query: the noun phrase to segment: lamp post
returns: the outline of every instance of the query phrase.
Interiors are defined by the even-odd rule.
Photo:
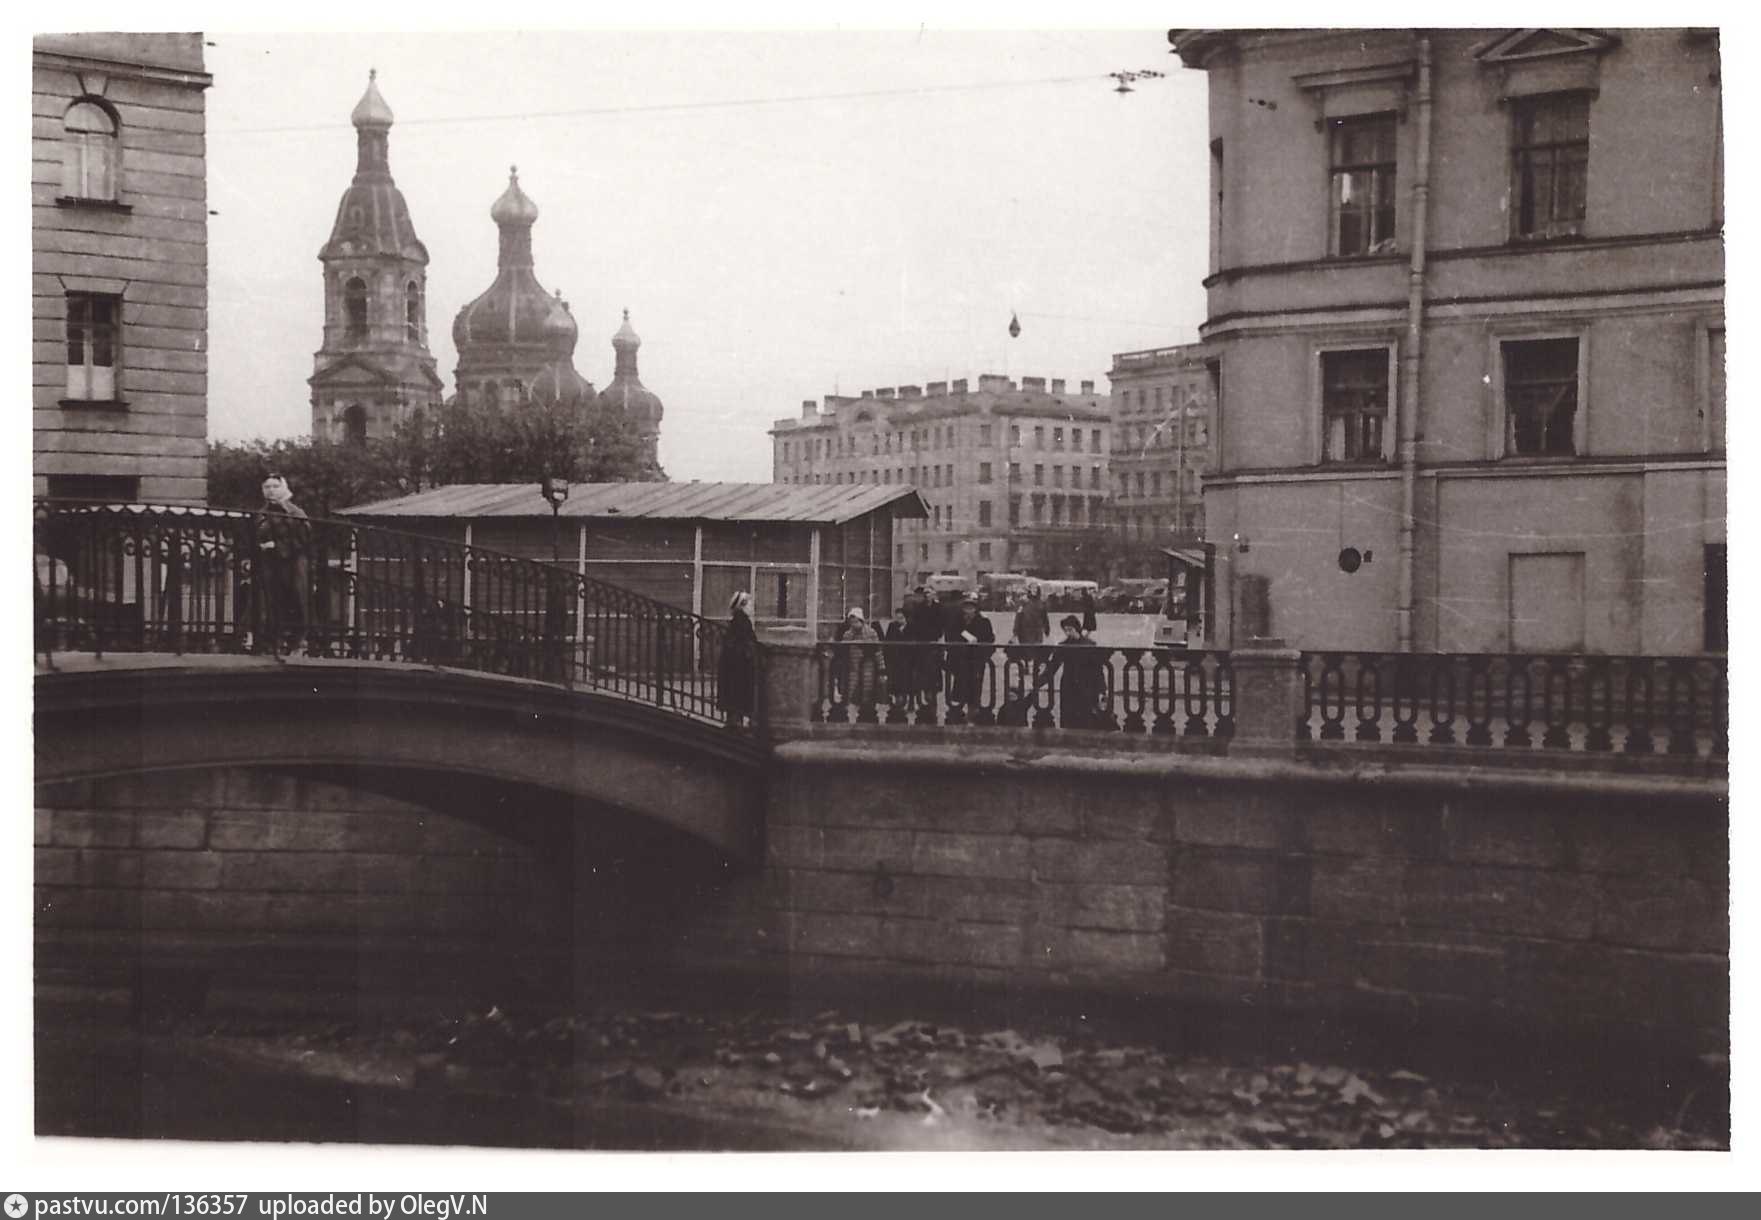
[[[541,493],[551,507],[553,516],[552,540],[553,544],[553,564],[560,562],[560,526],[559,515],[561,504],[567,500],[570,489],[570,484],[567,478],[555,475],[546,475],[541,484]]]

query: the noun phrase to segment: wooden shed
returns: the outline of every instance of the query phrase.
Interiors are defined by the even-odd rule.
[[[743,589],[753,594],[753,616],[757,626],[800,626],[825,639],[850,606],[883,617],[902,592],[904,572],[894,570],[894,519],[927,517],[927,506],[914,488],[897,486],[694,483],[575,484],[554,516],[537,483],[454,485],[344,510],[347,519],[545,562],[556,561],[589,576],[706,617],[724,618],[731,595]]]

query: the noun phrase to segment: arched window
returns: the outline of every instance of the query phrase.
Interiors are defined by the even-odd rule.
[[[345,339],[352,341],[365,340],[368,324],[367,287],[364,281],[358,277],[348,279],[344,287],[344,309]]]
[[[421,339],[421,319],[422,315],[421,288],[417,281],[411,280],[406,287],[406,338],[413,343],[419,343]]]
[[[358,403],[347,408],[343,417],[345,443],[351,446],[364,447],[367,440],[367,416],[364,407]]]
[[[93,101],[83,100],[73,103],[64,118],[63,165],[63,193],[71,198],[114,201],[118,190],[119,145],[116,121],[104,107]]]

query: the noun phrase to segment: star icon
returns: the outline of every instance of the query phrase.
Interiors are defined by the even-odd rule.
[[[4,1209],[6,1216],[13,1220],[21,1220],[29,1210],[28,1200],[20,1194],[14,1193],[7,1196],[4,1202]]]

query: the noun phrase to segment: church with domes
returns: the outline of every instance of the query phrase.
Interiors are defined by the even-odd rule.
[[[427,345],[425,280],[428,252],[416,238],[403,197],[391,179],[386,148],[393,117],[371,74],[367,91],[353,113],[361,152],[355,179],[342,198],[331,238],[320,253],[326,284],[326,322],[312,384],[313,435],[345,444],[391,436],[397,426],[440,404],[441,383]],[[638,338],[626,308],[620,329],[611,337],[615,365],[611,382],[599,394],[573,364],[580,328],[561,291],[548,292],[535,275],[532,234],[540,209],[520,186],[517,167],[510,167],[508,185],[488,211],[498,231],[498,270],[493,283],[456,313],[451,330],[457,355],[455,393],[446,403],[517,410],[533,406],[583,410],[596,404],[621,410],[635,425],[650,466],[658,469],[656,450],[663,408],[660,399],[641,382],[637,369]]]

